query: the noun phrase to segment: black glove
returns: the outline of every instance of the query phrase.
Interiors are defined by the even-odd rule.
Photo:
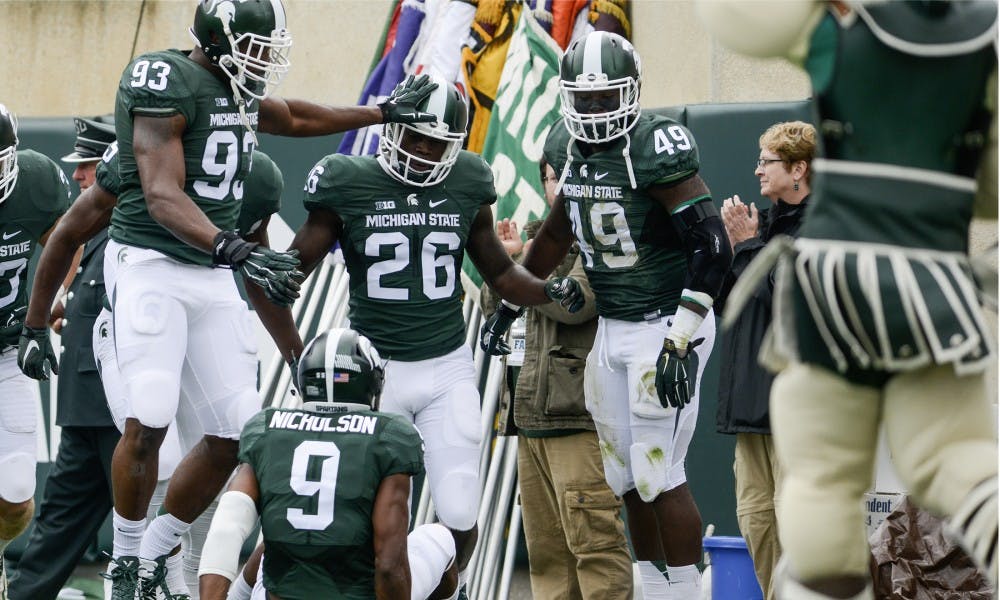
[[[50,371],[58,375],[58,363],[49,338],[48,327],[34,328],[24,326],[21,332],[18,347],[18,366],[24,374],[33,379],[40,380],[48,380]]]
[[[431,123],[436,122],[437,118],[435,114],[417,110],[417,105],[426,98],[437,88],[437,83],[432,82],[425,73],[416,77],[410,75],[394,89],[387,99],[377,105],[381,110],[384,123],[398,123],[409,124],[426,122]]]
[[[23,319],[27,311],[27,307],[23,306],[14,310],[3,323],[0,327],[0,350],[17,345],[23,324]]]
[[[585,305],[585,299],[582,288],[579,283],[575,279],[568,277],[556,278],[547,280],[545,284],[545,293],[551,299],[558,302],[571,313],[577,312]]]
[[[299,296],[300,283],[305,276],[295,268],[299,265],[297,251],[279,252],[252,242],[245,241],[232,231],[220,231],[213,241],[212,263],[216,265],[227,265],[238,270],[250,281],[262,288],[270,301],[281,306],[290,306]]]
[[[698,354],[693,350],[703,342],[705,338],[699,338],[689,343],[686,349],[680,350],[675,347],[673,341],[669,339],[664,340],[663,347],[657,361],[655,379],[655,385],[659,401],[664,408],[672,407],[680,409],[690,402],[696,391],[696,380],[699,362]]]
[[[505,338],[507,332],[515,320],[524,313],[523,307],[516,310],[501,301],[494,313],[483,323],[480,333],[480,347],[489,355],[496,356],[510,354],[511,350]]]

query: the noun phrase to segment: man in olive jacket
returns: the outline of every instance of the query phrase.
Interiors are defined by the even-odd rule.
[[[528,552],[532,591],[535,598],[602,599],[631,598],[633,594],[632,563],[620,515],[622,500],[614,495],[606,483],[597,436],[584,402],[584,369],[597,330],[596,304],[579,256],[579,249],[574,246],[552,275],[575,278],[581,285],[585,299],[584,308],[572,314],[557,302],[526,308],[524,355],[511,403],[508,385],[502,386],[500,423],[509,424],[504,433],[518,436],[518,471],[524,529]],[[515,261],[520,260],[541,220],[526,224],[529,241],[523,244],[514,224],[506,219],[497,225],[499,237]],[[546,197],[552,197],[557,179],[551,167],[541,165]],[[499,299],[488,287],[483,287],[483,314],[492,313]]]

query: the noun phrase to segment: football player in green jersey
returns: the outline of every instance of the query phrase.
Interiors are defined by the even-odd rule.
[[[421,525],[408,536],[410,479],[423,473],[423,444],[417,429],[404,417],[379,410],[379,400],[383,384],[382,360],[370,341],[351,329],[330,329],[309,342],[298,365],[297,382],[305,400],[301,410],[267,408],[248,421],[240,440],[240,469],[221,500],[211,527],[199,572],[203,600],[224,600],[231,582],[237,576],[240,548],[260,518],[265,550],[254,590],[254,598],[361,600],[371,598],[403,600],[446,597],[455,589],[454,566],[455,544],[447,529],[439,524]]]
[[[71,268],[73,254],[86,240],[102,235],[109,225],[119,190],[117,145],[111,144],[97,167],[95,184],[78,197],[50,235],[37,265],[25,322],[27,328],[45,322],[59,283]],[[271,215],[278,212],[283,184],[280,170],[266,154],[255,150],[251,169],[245,183],[245,196],[240,209],[237,230],[245,240],[268,246],[267,228]],[[201,440],[204,429],[185,401],[181,403],[160,449],[158,463],[158,483],[152,497],[149,514],[152,519],[163,500],[168,481],[181,458]],[[93,333],[94,358],[99,370],[111,413],[118,428],[122,430],[129,410],[115,356],[114,320],[111,312],[106,306],[96,318]],[[193,598],[197,597],[197,571],[201,548],[212,516],[210,508],[195,520],[190,531],[183,536],[182,553],[168,558],[168,588],[177,591],[186,583]],[[259,286],[246,285],[251,304],[257,306],[268,302]],[[113,261],[107,264],[105,277],[109,289],[113,288],[115,265]],[[200,395],[196,389],[181,389],[182,398]],[[172,567],[183,560],[183,570]],[[115,540],[121,545],[120,532],[116,532]],[[26,363],[24,369],[36,368]]]
[[[576,41],[564,52],[560,67],[563,127],[553,127],[546,142],[544,156],[560,176],[560,194],[522,264],[536,274],[548,273],[561,260],[576,237],[600,315],[598,333],[586,367],[586,402],[600,437],[606,478],[614,493],[625,496],[629,522],[646,598],[697,598],[700,594],[701,518],[685,479],[684,458],[695,427],[699,403],[697,386],[714,341],[713,301],[733,257],[719,214],[699,173],[698,150],[691,132],[673,120],[640,112],[641,60],[630,43],[619,35],[598,30]],[[502,305],[484,326],[482,344],[489,352],[497,352],[495,341],[508,327],[516,311]],[[670,588],[657,567],[652,561],[666,561]]]
[[[38,410],[33,382],[19,371],[18,340],[27,302],[27,266],[38,244],[45,244],[56,223],[69,206],[70,186],[65,174],[52,160],[32,150],[18,150],[17,121],[14,114],[0,103],[0,598],[6,599],[6,577],[3,562],[3,552],[7,545],[26,528],[33,514],[34,503]],[[36,342],[24,351],[26,355],[47,357],[53,370],[57,369],[53,349]]]
[[[995,222],[997,215],[997,2],[812,2],[756,5],[718,1],[699,4],[704,21],[725,45],[756,56],[784,56],[805,69],[811,78],[825,156],[814,161],[815,193],[797,240],[771,246],[769,255],[786,254],[775,285],[775,316],[761,357],[777,372],[770,395],[771,425],[785,480],[776,511],[783,555],[773,578],[778,597],[797,599],[873,598],[861,499],[873,482],[880,429],[908,494],[927,510],[950,518],[950,527],[995,586],[997,581],[998,498],[995,395],[988,393],[986,370],[996,363],[994,331],[983,317],[969,256],[970,221],[974,215]],[[751,265],[766,274],[770,265],[762,261]],[[747,278],[739,295],[757,283]]]
[[[432,87],[425,78],[378,106],[340,108],[269,96],[288,70],[287,52],[291,44],[281,0],[201,0],[196,7],[191,33],[196,43],[194,50],[153,52],[137,56],[124,70],[119,85],[115,109],[121,188],[111,223],[107,256],[117,263],[114,288],[116,356],[129,402],[129,418],[113,461],[116,529],[140,530],[156,477],[157,452],[177,408],[181,388],[197,382],[202,396],[190,399],[206,433],[202,443],[184,458],[172,478],[162,514],[150,524],[140,544],[129,544],[122,556],[145,558],[146,588],[162,577],[164,559],[190,524],[217,495],[237,463],[238,437],[243,424],[259,407],[254,332],[247,325],[233,278],[217,266],[238,269],[273,301],[288,304],[297,296],[297,257],[242,239],[234,229],[257,131],[289,136],[324,135],[381,122],[434,120],[413,107]]]
[[[495,234],[491,206],[496,200],[492,171],[480,156],[461,149],[467,126],[467,104],[456,86],[437,77],[437,88],[418,107],[438,116],[436,125],[391,125],[385,128],[378,157],[332,154],[322,159],[310,172],[305,187],[306,222],[297,233],[291,248],[300,252],[304,272],[309,273],[339,240],[350,277],[350,323],[370,340],[387,361],[383,410],[404,415],[418,426],[426,441],[427,480],[439,520],[455,533],[461,577],[475,545],[479,494],[480,401],[471,350],[467,345],[461,298],[460,269],[466,250],[485,280],[501,294],[510,294],[523,305],[561,300],[575,312],[582,304],[579,286],[573,279],[540,280],[510,260]],[[299,354],[301,346],[289,311],[274,310],[271,318],[261,315],[287,360]],[[407,90],[413,83],[405,82],[399,89]]]

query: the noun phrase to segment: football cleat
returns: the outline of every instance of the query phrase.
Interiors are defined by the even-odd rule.
[[[139,577],[139,559],[135,556],[122,556],[110,560],[107,574],[102,572],[100,576],[111,581],[111,600],[135,600]]]

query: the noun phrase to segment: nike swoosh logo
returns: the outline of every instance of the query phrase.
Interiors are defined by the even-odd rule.
[[[447,198],[436,201],[429,201],[429,205],[432,209],[442,204],[447,201]]]
[[[5,232],[2,236],[4,241],[8,240],[21,233],[21,230],[19,230],[9,234]]]
[[[24,357],[24,362],[27,363],[31,356],[33,351],[40,351],[39,343],[35,340],[30,340],[27,345]]]
[[[607,172],[603,172],[605,173],[596,173],[594,177],[595,181],[599,181],[606,177],[609,173]]]

